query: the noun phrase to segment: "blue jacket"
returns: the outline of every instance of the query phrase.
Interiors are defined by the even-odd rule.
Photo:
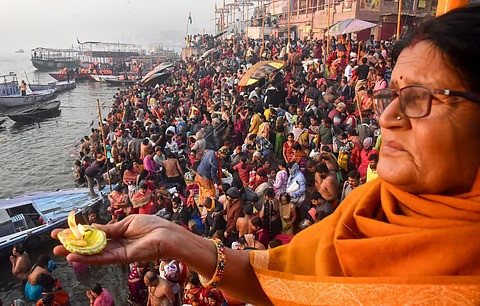
[[[211,150],[208,150],[203,156],[199,165],[197,169],[197,173],[203,178],[213,180],[217,185],[221,185],[222,184],[220,180],[219,179],[218,173],[219,169],[219,165],[217,157],[215,155],[215,151]]]

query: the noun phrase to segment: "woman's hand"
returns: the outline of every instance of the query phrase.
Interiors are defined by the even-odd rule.
[[[168,257],[173,248],[174,239],[173,235],[176,229],[174,224],[156,216],[150,215],[130,215],[122,221],[108,225],[94,225],[105,232],[108,239],[107,245],[103,251],[94,255],[87,255],[71,254],[61,245],[54,248],[54,254],[58,256],[66,256],[68,261],[92,264],[115,264],[124,263],[126,264],[137,261],[151,261]],[[57,234],[63,229],[57,229],[51,232],[52,238],[57,239]]]
[[[91,290],[87,290],[89,291],[86,291],[86,295],[88,299],[92,302],[96,299],[94,297]]]

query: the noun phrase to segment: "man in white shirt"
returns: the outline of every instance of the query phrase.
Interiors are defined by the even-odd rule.
[[[344,71],[345,77],[347,77],[347,81],[350,81],[352,77],[352,70],[354,66],[355,61],[353,60],[351,60],[345,69],[345,73]]]

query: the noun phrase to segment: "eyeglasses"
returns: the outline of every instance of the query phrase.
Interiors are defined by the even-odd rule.
[[[410,85],[397,90],[395,90],[388,88],[378,90],[373,92],[373,101],[376,113],[379,117],[392,101],[398,97],[400,102],[400,107],[402,112],[406,117],[414,119],[422,118],[427,116],[430,114],[432,102],[432,98],[434,94],[462,97],[476,103],[480,103],[480,93],[464,92],[445,89],[441,90],[433,90],[420,85]]]

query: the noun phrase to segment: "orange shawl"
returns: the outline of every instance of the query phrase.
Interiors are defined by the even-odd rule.
[[[306,305],[329,304],[480,304],[480,172],[471,191],[465,194],[455,196],[410,194],[378,179],[357,188],[348,196],[331,216],[299,233],[288,245],[267,251],[256,251],[251,253],[251,263],[264,291],[274,304]]]

